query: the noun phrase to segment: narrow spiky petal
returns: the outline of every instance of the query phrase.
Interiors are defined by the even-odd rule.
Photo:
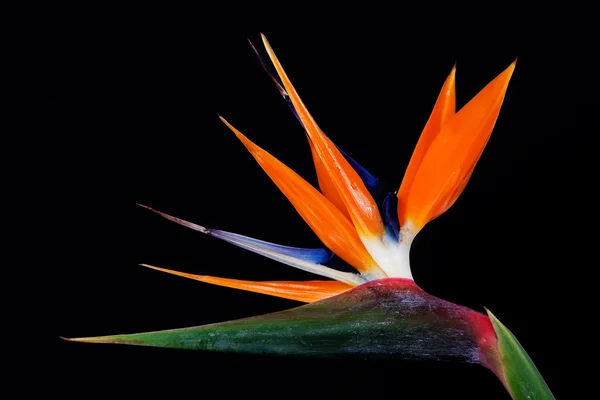
[[[356,172],[349,164],[337,148],[322,131],[306,108],[274,53],[265,36],[263,34],[262,39],[273,64],[308,135],[314,146],[316,152],[336,186],[360,236],[381,236],[384,232],[383,223],[379,214],[377,205]]]
[[[386,277],[386,275],[374,260],[361,241],[352,225],[336,207],[316,189],[297,174],[263,149],[252,142],[222,117],[219,118],[230,128],[243,143],[263,169],[294,206],[300,215],[325,245],[337,255],[354,267],[362,274],[369,279],[374,279]]]
[[[306,108],[290,81],[274,53],[267,40],[263,35],[263,42],[279,76],[303,124],[316,152],[342,199],[361,240],[372,256],[388,276],[412,278],[406,249],[401,249],[396,241],[390,241],[388,237],[376,202],[360,177],[340,151],[322,131]]]
[[[427,222],[435,218],[448,209],[456,200],[464,188],[490,136],[500,110],[508,84],[515,67],[516,61],[493,80],[453,116],[448,119],[429,147],[421,162],[408,191],[400,200],[399,217],[402,224],[410,226],[414,233],[418,232]]]
[[[338,146],[330,139],[331,143],[333,143],[342,155],[356,172],[375,201],[378,205],[382,201],[382,197],[384,194],[384,185],[381,181],[355,160],[351,157],[342,149]]]
[[[279,92],[289,106],[292,112],[300,122],[301,122],[296,112],[293,107],[293,106],[285,89],[282,85],[276,74],[272,70],[269,66],[263,59],[259,52],[254,45],[251,40],[248,39],[250,46],[264,70],[276,86]]]
[[[400,229],[399,224],[397,211],[398,207],[398,199],[394,193],[389,193],[385,198],[382,204],[382,216],[386,229],[387,234],[394,240],[397,241],[400,239],[399,234]]]
[[[456,66],[454,66],[444,83],[430,116],[420,136],[404,175],[401,185],[397,194],[399,201],[398,206],[400,215],[404,215],[406,206],[406,198],[408,194],[416,173],[419,168],[426,153],[429,148],[445,123],[449,118],[455,115],[456,109],[456,99],[455,82]]]
[[[327,198],[345,215],[350,222],[351,218],[339,193],[335,185],[327,171],[323,162],[316,152],[311,140],[307,136],[313,158],[319,186],[323,195]]]
[[[347,210],[343,200],[323,161],[318,155],[310,138],[307,134],[309,144],[321,192],[345,215],[351,221],[351,217]],[[377,203],[381,202],[383,190],[382,186],[377,178],[376,178],[338,147],[338,149],[351,166],[358,174],[367,188],[369,192]]]
[[[197,275],[158,267],[145,264],[140,265],[160,271],[179,276],[211,284],[237,289],[279,297],[306,303],[310,303],[334,296],[350,289],[355,286],[336,281],[266,281],[262,282],[233,279],[203,275]]]
[[[344,157],[360,177],[368,190],[378,204],[383,193],[383,186],[379,180],[365,168],[338,147],[338,149]],[[254,45],[249,41],[251,47],[258,59],[264,70],[274,83],[288,106],[296,118],[305,129],[304,124],[295,109],[289,95],[278,77],[265,62]],[[328,175],[318,156],[315,152],[313,147],[312,154],[319,180],[319,184],[322,190],[321,180],[331,180]],[[327,196],[337,207],[338,203]],[[312,148],[311,140],[309,136],[309,142]],[[345,206],[340,209],[345,209]],[[334,193],[328,192],[332,195]]]
[[[334,257],[332,252],[327,249],[321,248],[299,248],[280,245],[225,231],[211,229],[177,218],[144,205],[139,205],[160,215],[165,218],[181,225],[209,235],[274,260],[299,269],[355,286],[365,282],[365,279],[356,274],[341,271],[322,265]]]

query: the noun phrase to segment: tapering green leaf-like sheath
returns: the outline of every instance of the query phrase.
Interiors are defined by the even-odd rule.
[[[485,315],[427,294],[410,280],[402,279],[386,279],[368,283],[334,297],[280,312],[237,320],[189,328],[142,333],[78,339],[73,340],[92,342],[115,343],[184,349],[245,353],[335,357],[346,356],[394,357],[407,359],[456,360],[490,365],[495,339],[489,319]]]
[[[516,399],[554,399],[554,398],[542,376],[528,355],[513,334],[488,310],[488,313],[497,337],[499,354],[509,392]]]
[[[429,295],[409,280],[391,278],[367,283],[333,297],[285,311],[231,321],[186,328],[141,333],[69,339],[84,342],[122,344],[192,350],[262,354],[328,357],[352,357],[393,358],[423,360],[451,360],[482,364],[496,374],[514,399],[554,399],[545,382],[528,356],[513,335],[488,311],[489,317],[470,309]]]

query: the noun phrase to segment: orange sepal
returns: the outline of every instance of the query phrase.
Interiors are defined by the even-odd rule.
[[[160,271],[179,276],[211,284],[263,294],[294,300],[307,303],[310,303],[334,296],[353,288],[353,286],[342,282],[334,281],[300,281],[296,282],[292,281],[266,281],[260,282],[225,278],[203,275],[197,275],[153,266],[145,264],[140,265]]]
[[[333,143],[321,130],[305,106],[278,60],[266,38],[262,35],[263,42],[270,58],[311,141],[317,156],[321,160],[326,171],[338,192],[358,232],[361,237],[380,237],[384,235],[385,229],[376,203],[360,177]]]
[[[307,137],[310,147],[320,189],[324,196],[328,199],[346,216],[350,222],[351,218],[347,210],[343,200],[340,195],[323,162],[318,155],[308,134]]]
[[[444,83],[430,116],[420,136],[402,180],[397,196],[400,200],[398,204],[399,215],[404,215],[406,203],[405,200],[409,191],[415,176],[429,148],[445,123],[449,118],[455,115],[456,100],[455,81],[456,66],[454,66]]]
[[[403,198],[399,198],[399,218],[402,225],[410,223],[413,233],[417,232],[428,222],[446,211],[456,200],[464,189],[484,148],[488,141],[498,116],[508,85],[516,64],[516,60],[510,66],[493,80],[472,99],[465,106],[446,122],[429,147],[416,173],[408,191]]]
[[[354,227],[335,205],[334,205],[317,190],[292,170],[269,153],[252,142],[222,117],[219,118],[229,127],[242,142],[267,174],[290,201],[304,220],[311,228],[323,243],[328,248],[362,273],[375,278],[383,278],[387,276],[373,259],[359,238]]]

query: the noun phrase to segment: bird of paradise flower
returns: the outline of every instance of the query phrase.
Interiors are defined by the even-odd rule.
[[[288,265],[328,279],[297,282],[275,281],[259,282],[185,273],[144,264],[153,269],[208,283],[296,300],[310,304],[276,313],[196,327],[143,333],[67,339],[82,342],[110,343],[231,352],[295,355],[396,357],[409,359],[460,360],[485,366],[497,376],[514,399],[550,399],[554,398],[532,361],[509,330],[488,311],[487,315],[437,298],[421,290],[413,280],[409,263],[409,253],[412,241],[425,225],[449,209],[463,191],[490,136],[499,113],[516,61],[503,71],[457,112],[455,108],[455,68],[450,71],[414,151],[398,192],[385,194],[379,180],[341,150],[324,134],[303,103],[263,34],[262,40],[275,69],[275,73],[264,63],[255,47],[251,47],[304,129],[312,154],[320,191],[266,151],[251,141],[221,116],[222,121],[238,138],[324,244],[325,248],[309,249],[283,246],[229,232],[207,228],[143,206],[174,222]],[[347,272],[335,267],[341,263],[350,265],[357,272]]]

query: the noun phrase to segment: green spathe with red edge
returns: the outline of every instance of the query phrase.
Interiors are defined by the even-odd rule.
[[[414,359],[443,360],[458,360],[491,366],[495,337],[489,318],[483,314],[438,298],[423,291],[410,279],[389,278],[364,284],[334,297],[280,312],[219,323],[180,329],[79,339],[71,339],[76,341],[114,343],[197,350],[267,354],[340,357],[347,356],[392,357]]]
[[[553,399],[551,392],[529,357],[513,335],[488,311],[489,317],[477,311],[440,299],[425,292],[409,279],[390,278],[367,283],[336,296],[281,312],[194,327],[130,334],[68,339],[81,342],[121,344],[191,350],[280,355],[331,357],[360,357],[458,361],[479,364],[488,368],[498,376],[514,399]]]

